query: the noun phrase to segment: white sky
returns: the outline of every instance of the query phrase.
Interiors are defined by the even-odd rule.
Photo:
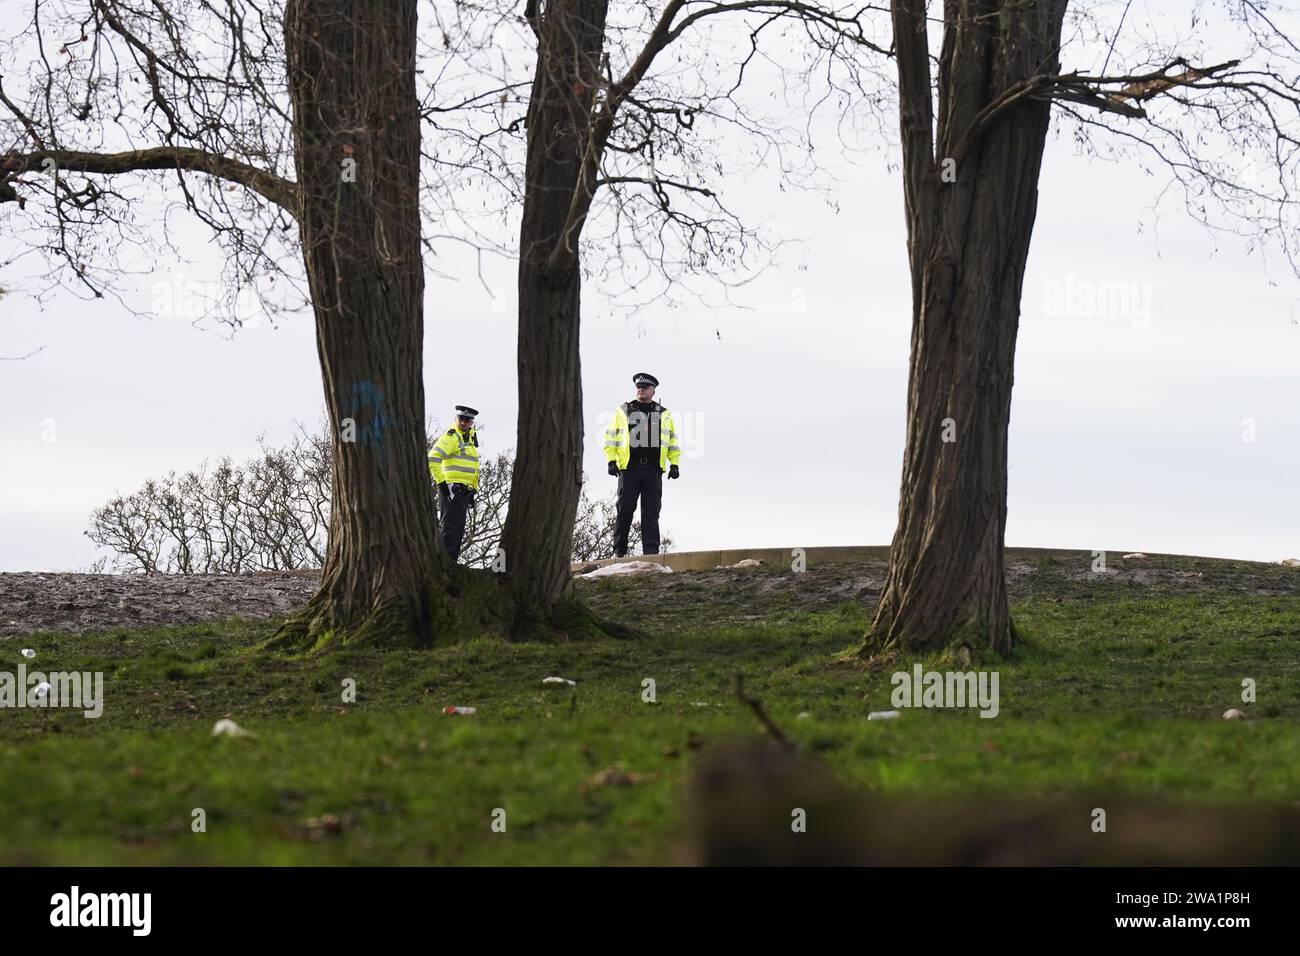
[[[1139,226],[1160,185],[1132,167],[1077,158],[1068,142],[1049,142],[1024,298],[1012,410],[1007,543],[1013,546],[1189,553],[1268,560],[1300,555],[1300,282],[1171,212],[1161,217],[1159,235]],[[726,184],[731,207],[781,237],[808,237],[733,299],[748,308],[644,309],[633,320],[614,316],[594,283],[585,287],[582,343],[587,473],[597,490],[613,493],[599,446],[603,416],[632,395],[630,375],[646,369],[661,378],[658,398],[673,411],[688,443],[680,481],[666,483],[662,522],[678,548],[888,544],[895,525],[901,464],[910,319],[901,184],[882,153],[842,167],[838,215],[815,196],[771,190],[755,179]],[[220,457],[252,455],[259,435],[274,443],[321,416],[322,392],[310,319],[229,332],[196,328],[185,317],[136,318],[108,300],[89,304],[64,293],[38,305],[19,291],[0,299],[0,355],[44,349],[25,361],[0,364],[0,570],[77,569],[97,555],[83,534],[91,509],[151,477]],[[457,402],[478,407],[485,453],[513,445],[517,405],[513,266],[489,259],[487,274],[507,307],[495,312],[468,259],[451,252],[439,267],[464,276],[459,282],[430,276],[426,301],[426,397],[428,412],[446,420]],[[1097,282],[1135,291],[1135,314],[1123,315],[1120,301],[1090,309],[1083,297]],[[218,265],[196,230],[180,282],[209,277]],[[134,286],[143,305],[174,268],[162,262],[159,274]]]

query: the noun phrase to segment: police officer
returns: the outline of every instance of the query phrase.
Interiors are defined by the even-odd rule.
[[[638,372],[633,377],[637,398],[617,407],[611,424],[605,434],[604,449],[609,475],[619,477],[615,545],[615,555],[626,556],[630,529],[639,497],[641,506],[641,529],[644,554],[658,554],[660,542],[659,519],[662,497],[662,482],[665,468],[671,480],[679,477],[680,448],[672,417],[668,410],[653,400],[659,381],[650,373]]]
[[[468,406],[455,406],[457,426],[450,429],[437,440],[428,455],[429,469],[438,489],[439,507],[442,517],[444,546],[454,562],[459,557],[468,513],[472,509],[479,479],[478,440],[474,424],[478,411]]]

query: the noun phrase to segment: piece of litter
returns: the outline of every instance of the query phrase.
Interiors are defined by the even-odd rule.
[[[35,692],[38,699],[44,699],[51,688],[50,683],[42,681],[35,687]]]
[[[1241,710],[1234,708],[1224,711],[1223,718],[1228,720],[1244,718],[1244,714]]]
[[[1131,553],[1123,555],[1123,559],[1140,559],[1148,557],[1143,553]]]
[[[890,711],[872,712],[868,714],[868,721],[879,720],[890,720],[900,718],[900,712],[895,709]]]
[[[720,565],[719,568],[724,569],[733,569],[757,567],[762,566],[764,562],[760,559],[744,559],[732,565]]]
[[[631,561],[610,564],[588,573],[584,577],[593,578],[616,575],[646,572],[671,572],[671,568],[666,565],[647,561]]]
[[[576,681],[556,676],[549,676],[542,679],[542,684],[559,684],[571,686],[576,686]]]
[[[578,788],[583,791],[604,787],[624,787],[653,781],[659,778],[659,773],[641,773],[624,771],[621,765],[614,764],[586,779]]]
[[[1288,558],[1280,561],[1279,563],[1284,566],[1293,567],[1300,567],[1300,559],[1294,558]]]
[[[809,712],[800,712],[796,717],[797,720],[811,719],[814,716]]]
[[[476,708],[472,707],[449,706],[443,708],[443,713],[447,715],[471,715],[476,713]]]
[[[691,706],[700,707],[707,707],[712,705],[708,702],[691,702]]]
[[[25,648],[20,651],[22,657],[30,659],[36,657],[36,652],[31,649]]]
[[[223,719],[216,722],[211,733],[215,736],[250,736],[249,732],[242,728],[232,720],[228,719]]]

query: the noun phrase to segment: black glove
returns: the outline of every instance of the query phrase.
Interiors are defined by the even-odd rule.
[[[438,494],[445,499],[450,497],[450,492],[448,484],[444,482],[437,483]]]
[[[670,479],[676,479],[680,477],[679,466],[673,463],[670,467],[668,477]]]
[[[607,471],[610,476],[618,477],[619,473],[618,467],[615,461],[612,460],[608,462],[608,467]]]

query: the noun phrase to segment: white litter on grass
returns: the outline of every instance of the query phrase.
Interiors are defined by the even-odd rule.
[[[881,720],[890,720],[900,718],[900,712],[895,709],[890,711],[872,712],[868,714],[868,721]]]
[[[803,720],[810,719],[814,716],[809,712],[800,712],[796,717],[797,720]]]
[[[1142,559],[1147,557],[1147,555],[1143,553],[1137,552],[1139,553],[1131,553],[1123,555],[1123,559]]]
[[[443,708],[443,714],[454,716],[459,715],[474,715],[477,711],[476,707],[449,706]]]
[[[571,686],[576,686],[576,681],[556,676],[543,677],[542,684],[559,684]]]
[[[1294,558],[1288,558],[1280,561],[1279,564],[1290,567],[1300,567],[1300,559]]]
[[[1236,719],[1240,719],[1244,717],[1243,711],[1233,708],[1224,712],[1223,719],[1229,720]]]
[[[582,576],[587,578],[647,572],[671,572],[671,568],[666,565],[647,561],[631,561],[611,564],[590,572]]]
[[[35,692],[37,699],[44,699],[52,687],[49,682],[42,681],[35,687]]]
[[[732,565],[720,565],[719,568],[724,569],[732,569],[756,567],[761,567],[764,563],[761,559],[744,559]]]
[[[30,659],[36,657],[36,653],[33,649],[25,648],[20,651],[22,657]]]
[[[251,736],[251,733],[242,728],[232,720],[228,719],[223,719],[216,722],[212,731],[213,736],[232,736],[236,737],[247,736]]]

